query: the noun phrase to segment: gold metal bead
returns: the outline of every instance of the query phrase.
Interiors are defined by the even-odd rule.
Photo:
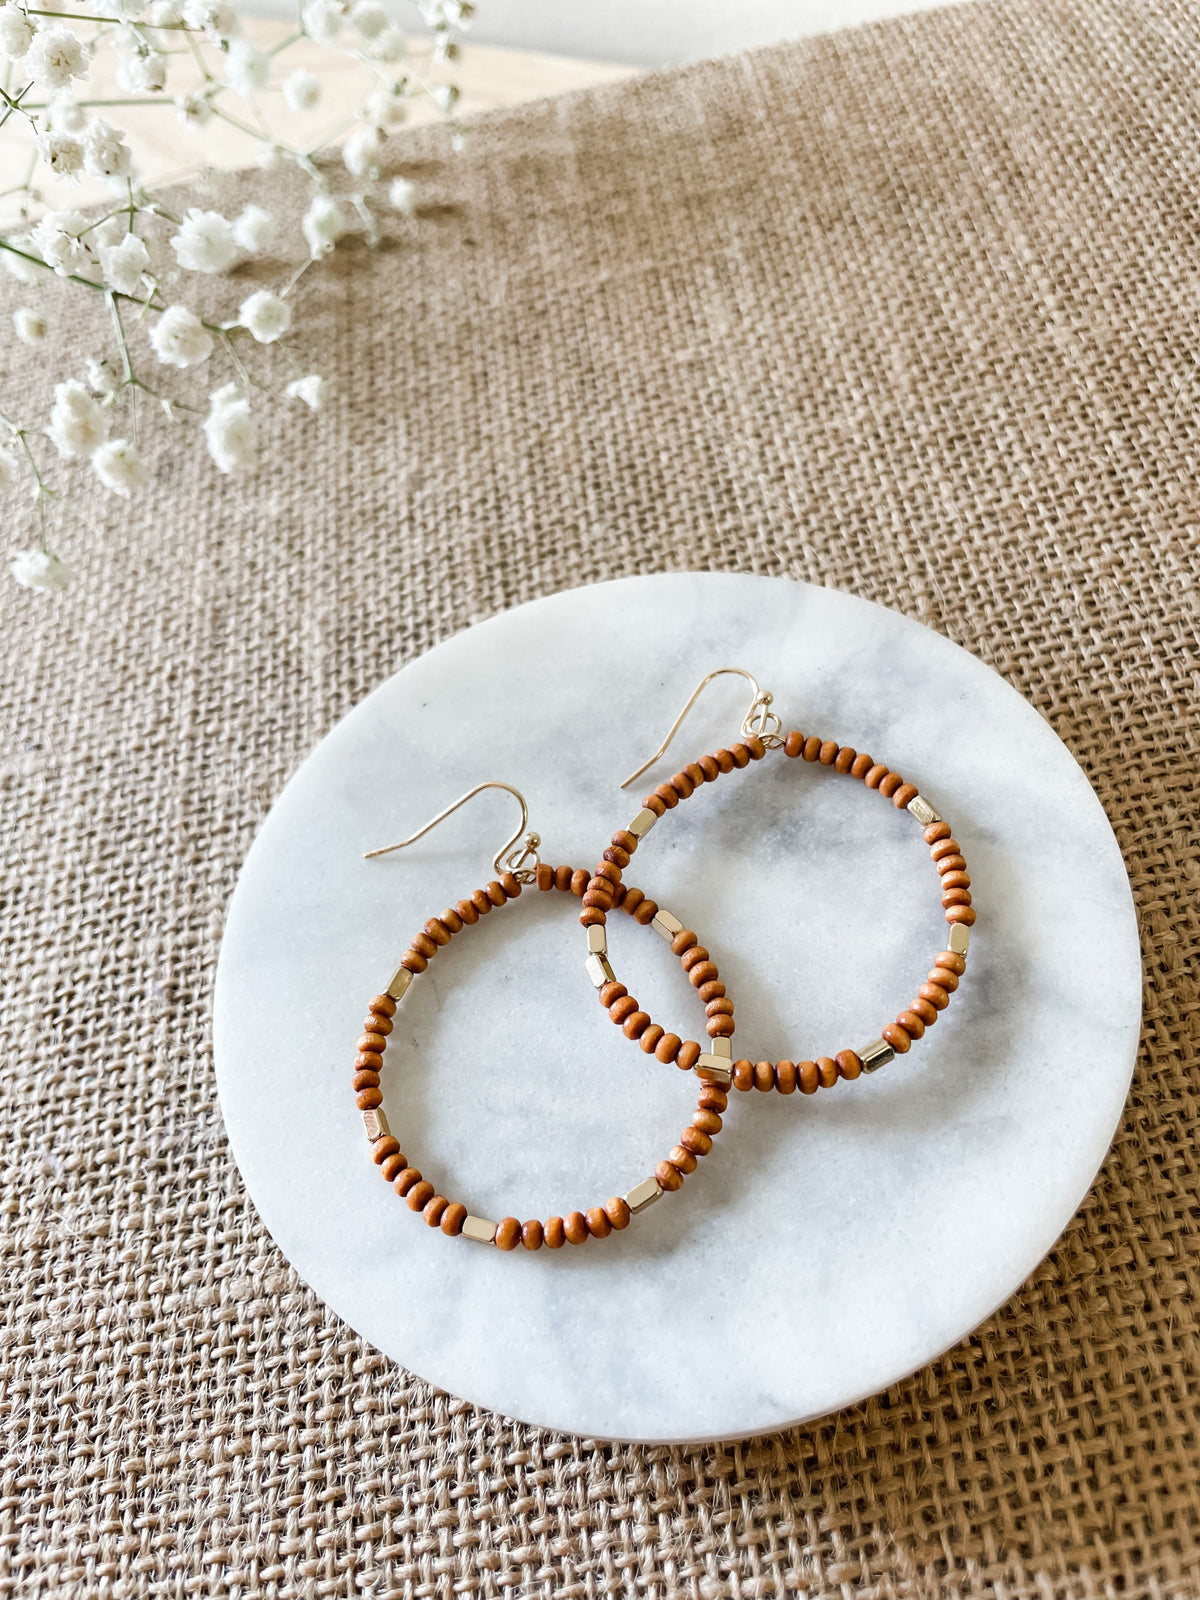
[[[918,794],[907,804],[907,809],[914,817],[922,827],[943,820],[938,812],[922,795]]]
[[[385,1114],[381,1108],[366,1111],[362,1113],[362,1120],[368,1139],[373,1143],[379,1138],[389,1136],[391,1131]]]
[[[732,1059],[732,1045],[730,1037],[719,1036],[710,1040],[709,1053],[727,1059]]]
[[[627,831],[639,840],[645,837],[657,820],[656,814],[648,808],[643,808],[628,825]]]
[[[656,1177],[651,1175],[633,1187],[624,1197],[631,1213],[638,1214],[660,1199],[663,1191]]]
[[[652,920],[651,925],[661,936],[669,942],[683,929],[684,925],[670,912],[660,908]]]
[[[585,969],[595,988],[599,990],[607,983],[615,981],[615,975],[605,955],[593,953],[586,960]]]
[[[950,926],[948,942],[948,950],[965,958],[969,949],[970,935],[970,929],[964,923],[955,923]]]
[[[862,1063],[862,1070],[867,1073],[872,1073],[892,1061],[895,1056],[895,1049],[882,1038],[877,1038],[858,1052]]]
[[[403,998],[413,978],[413,973],[407,968],[401,967],[395,974],[389,984],[386,992],[389,997],[397,1001]]]
[[[498,1224],[494,1222],[468,1214],[463,1224],[461,1232],[463,1236],[482,1243],[493,1243],[496,1235]]]
[[[722,1087],[728,1087],[732,1080],[732,1070],[729,1057],[706,1052],[700,1055],[693,1069],[702,1080],[720,1085]]]
[[[604,955],[607,951],[606,927],[602,924],[594,924],[587,927],[588,949],[591,954]]]

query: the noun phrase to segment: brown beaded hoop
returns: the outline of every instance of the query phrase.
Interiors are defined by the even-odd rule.
[[[387,1124],[380,1081],[384,1053],[398,1004],[412,982],[456,933],[522,894],[522,878],[543,890],[557,889],[583,897],[589,880],[585,870],[539,864],[516,874],[512,870],[429,921],[413,938],[387,991],[371,1000],[354,1063],[353,1087],[375,1163],[410,1208],[449,1236],[461,1235],[509,1251],[521,1244],[527,1249],[558,1248],[567,1242],[578,1245],[626,1228],[632,1217],[656,1202],[665,1191],[680,1189],[685,1175],[695,1171],[699,1159],[711,1151],[727,1105],[725,1086],[703,1081],[691,1122],[656,1171],[625,1193],[590,1209],[522,1223],[510,1215],[498,1223],[470,1214],[462,1203],[447,1201],[408,1159]],[[630,998],[624,1015],[624,1030],[629,1037],[644,1040],[656,1027]],[[626,887],[622,898],[631,910],[648,903],[639,890]],[[675,1040],[676,1055],[701,1048],[693,1042],[686,1046]],[[664,1042],[664,1031],[657,1027],[658,1043]]]
[[[945,1009],[965,970],[971,927],[976,919],[965,858],[947,823],[913,785],[867,754],[795,730],[784,737],[768,696],[760,693],[755,684],[755,699],[743,727],[744,741],[701,757],[651,792],[627,828],[616,831],[585,892],[580,920],[588,931],[589,959],[608,956],[604,932],[607,913],[619,903],[621,875],[644,837],[663,814],[691,796],[702,785],[763,758],[770,749],[782,748],[788,757],[805,759],[864,782],[916,818],[941,881],[943,912],[949,928],[948,948],[940,952],[914,1000],[865,1047],[807,1061],[752,1062],[743,1058],[728,1064],[728,1075],[710,1071],[711,1076],[738,1089],[806,1093],[875,1071],[912,1047]],[[653,924],[684,960],[696,944],[695,935],[661,912]],[[709,1036],[732,1035],[732,1006],[710,1009]],[[692,972],[704,972],[708,963],[707,951],[698,953]],[[752,724],[762,731],[746,733]]]

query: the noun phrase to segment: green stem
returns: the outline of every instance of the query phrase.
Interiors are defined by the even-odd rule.
[[[141,307],[147,304],[136,296],[113,290],[104,285],[76,274],[66,274],[66,281],[77,283],[107,295],[114,295],[117,299],[129,301]],[[52,267],[40,258],[20,249],[6,240],[0,238],[0,248],[9,252],[47,271],[54,271]],[[153,294],[159,293],[156,288]]]
[[[46,10],[37,10],[30,8],[25,11],[25,15],[52,18],[58,18],[77,22],[84,21],[122,25],[126,20],[117,17]],[[182,21],[177,23],[154,24],[155,31],[173,31],[195,32],[189,25]]]

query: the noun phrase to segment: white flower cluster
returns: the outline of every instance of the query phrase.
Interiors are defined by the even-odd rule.
[[[126,501],[146,487],[150,475],[138,443],[149,411],[182,426],[192,416],[212,463],[222,475],[253,471],[265,404],[274,396],[315,414],[325,405],[326,384],[293,350],[295,284],[357,226],[370,244],[378,240],[381,214],[409,220],[419,215],[419,187],[389,168],[387,140],[415,97],[426,97],[445,115],[452,113],[458,91],[436,78],[436,65],[454,60],[473,9],[467,0],[414,0],[433,42],[411,47],[383,0],[301,0],[299,38],[351,58],[364,78],[359,118],[342,142],[340,184],[334,167],[270,135],[259,96],[275,87],[290,113],[312,113],[321,104],[321,76],[307,65],[288,72],[281,59],[292,40],[268,52],[244,32],[230,0],[84,0],[96,17],[34,8],[33,0],[0,0],[0,74],[6,101],[0,121],[0,170],[17,170],[5,155],[6,123],[32,130],[38,165],[14,192],[25,197],[15,226],[0,229],[0,264],[30,292],[12,314],[13,335],[23,344],[50,349],[56,325],[45,285],[55,279],[104,297],[113,343],[89,357],[84,374],[57,381],[45,423],[17,421],[17,406],[0,396],[0,489],[30,492],[40,526],[39,542],[10,558],[12,577],[25,587],[54,590],[72,581],[72,569],[48,544],[47,515],[65,496],[49,479],[56,463],[79,463],[103,490]],[[292,160],[313,184],[304,214],[287,224],[253,202],[231,214],[196,203],[176,216],[140,184],[126,135],[98,113],[112,103],[87,99],[87,80],[97,50],[111,50],[115,82],[129,97],[157,99],[195,131],[220,118],[246,131],[261,128],[262,165]],[[71,185],[90,178],[113,192],[109,208],[38,207],[43,178]],[[211,314],[212,292],[189,292],[187,276],[212,280],[236,271],[242,278],[234,311]],[[170,387],[186,371],[209,391],[203,408]],[[261,283],[277,256],[283,277],[274,287]],[[287,379],[260,369],[271,360],[286,362]],[[194,81],[170,90],[182,61]]]

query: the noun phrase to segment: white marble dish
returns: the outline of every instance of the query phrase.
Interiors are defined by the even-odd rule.
[[[1047,1252],[1085,1195],[1121,1116],[1139,1035],[1140,955],[1130,891],[1115,838],[1085,777],[1046,722],[991,669],[918,623],[835,591],[750,575],[680,574],[629,579],[545,598],[466,630],[394,675],[332,731],[280,795],[247,858],[230,909],[214,997],[216,1066],[226,1126],[249,1191],[280,1248],[319,1295],[379,1348],[443,1389],[525,1421],[595,1437],[663,1443],[739,1437],[818,1417],[900,1379],[951,1346],[1009,1297]],[[736,735],[747,697],[740,679],[718,679],[693,713],[669,758],[625,795],[618,782],[655,748],[696,680],[720,665],[746,666],[772,691],[784,722],[869,750],[912,779],[952,823],[967,852],[978,910],[966,982],[925,1040],[874,1076],[812,1096],[734,1095],[718,1146],[689,1181],[616,1236],[557,1251],[503,1253],[425,1228],[373,1168],[348,1081],[364,1003],[386,984],[413,930],[491,877],[491,856],[517,822],[513,800],[493,790],[409,850],[372,862],[362,852],[406,835],[473,783],[498,778],[526,791],[547,860],[589,867],[653,782]],[[696,1080],[643,1054],[607,1021],[583,972],[584,938],[569,896],[532,892],[455,940],[408,992],[385,1061],[386,1108],[404,1149],[444,1192],[485,1216],[544,1216],[601,1202],[650,1173],[691,1116]],[[737,1004],[736,1055],[801,1058],[865,1043],[908,1001],[945,938],[936,883],[915,821],[853,782],[778,754],[702,792],[657,825],[626,875],[700,932]],[[664,942],[619,916],[609,936],[618,973],[664,1026],[697,1037],[703,1010]]]

